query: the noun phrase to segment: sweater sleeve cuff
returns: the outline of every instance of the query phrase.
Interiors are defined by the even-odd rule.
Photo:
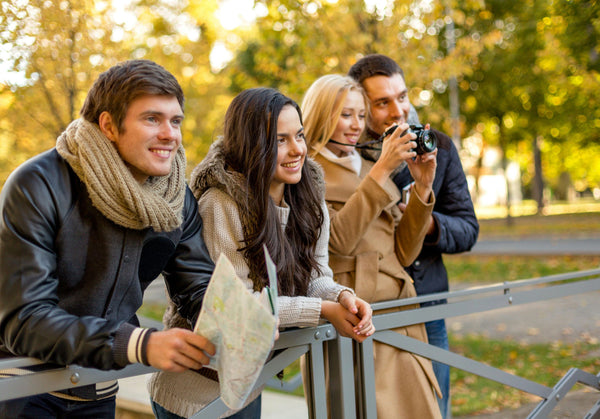
[[[352,295],[357,296],[352,288],[344,287],[343,287],[338,290],[338,291],[334,301],[337,302],[339,302],[339,298],[341,294],[343,291],[347,291],[351,293]]]
[[[145,365],[149,365],[147,358],[147,353],[146,349],[149,336],[153,332],[157,330],[153,328],[139,328],[125,322],[119,329],[116,334],[113,349],[113,353],[116,364],[123,367],[131,363],[141,363]]]

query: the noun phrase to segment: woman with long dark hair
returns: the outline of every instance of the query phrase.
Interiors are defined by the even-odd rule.
[[[193,171],[190,185],[199,203],[199,210],[204,223],[203,236],[211,256],[215,261],[223,252],[233,264],[237,275],[249,288],[258,293],[268,283],[263,248],[265,244],[277,268],[279,297],[278,308],[280,327],[316,326],[322,317],[331,322],[340,334],[361,342],[374,332],[370,305],[354,295],[353,290],[335,283],[328,261],[329,219],[324,200],[324,184],[321,168],[308,157],[299,107],[293,100],[271,88],[256,88],[244,91],[234,98],[225,115],[223,138],[213,144],[207,156]],[[186,417],[192,415],[218,396],[218,383],[200,374],[190,371],[182,374],[160,372],[154,375],[149,385],[157,417]],[[232,416],[236,418],[260,418],[260,389],[249,396],[244,408]],[[168,327],[181,326],[182,318],[177,315],[172,303],[163,318]]]

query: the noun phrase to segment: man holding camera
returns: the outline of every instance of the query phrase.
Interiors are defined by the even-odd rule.
[[[479,226],[476,218],[465,175],[455,146],[448,136],[436,130],[432,130],[437,140],[437,166],[433,189],[435,196],[435,203],[428,230],[420,254],[410,267],[406,269],[415,282],[415,286],[418,296],[448,291],[448,278],[442,257],[443,253],[458,253],[470,250],[477,240]],[[362,58],[351,67],[347,74],[362,85],[370,103],[370,112],[367,124],[367,141],[379,139],[387,128],[395,124],[417,122],[410,119],[411,107],[403,72],[397,63],[389,57],[379,54],[372,54]],[[433,361],[434,371],[444,396],[439,401],[440,409],[443,417],[447,417],[449,410],[449,389],[450,383],[449,366]],[[428,339],[431,344],[448,350],[448,340],[444,318],[426,323]],[[401,191],[413,181],[406,165],[401,165],[391,176]],[[363,157],[376,161],[378,155],[371,150],[365,150]],[[421,306],[445,303],[445,299],[421,304]],[[403,211],[407,203],[402,202],[399,206]]]

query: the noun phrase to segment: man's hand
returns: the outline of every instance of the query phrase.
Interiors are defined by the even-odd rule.
[[[418,155],[413,159],[407,160],[407,164],[412,177],[415,182],[413,189],[420,197],[423,202],[428,202],[431,192],[437,166],[437,147],[435,150],[429,153]],[[429,129],[429,124],[427,124],[425,129]]]
[[[149,337],[146,349],[148,362],[152,366],[158,369],[173,372],[181,372],[191,369],[196,370],[209,363],[209,356],[215,355],[215,347],[209,340],[188,330],[179,328],[175,328],[164,331],[153,332]]]

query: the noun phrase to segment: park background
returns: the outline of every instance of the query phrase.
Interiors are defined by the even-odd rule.
[[[205,154],[220,130],[221,119],[232,97],[247,87],[272,86],[300,102],[306,89],[320,75],[346,72],[357,59],[367,53],[385,53],[403,67],[411,101],[424,121],[452,136],[460,151],[475,203],[482,206],[518,203],[523,199],[533,199],[539,212],[552,200],[573,200],[580,197],[600,197],[600,3],[589,0],[529,0],[514,2],[495,0],[437,1],[335,0],[256,1],[248,0],[71,0],[3,0],[0,9],[0,182],[25,159],[53,146],[57,137],[78,114],[85,95],[98,74],[121,60],[146,57],[163,65],[179,79],[186,96],[184,139],[190,170]]]
[[[516,2],[497,0],[431,1],[339,0],[258,1],[246,0],[115,0],[111,1],[3,0],[0,4],[0,187],[13,169],[28,158],[54,146],[57,137],[77,115],[88,90],[98,74],[124,59],[147,58],[162,64],[179,79],[186,96],[183,136],[188,160],[188,173],[201,160],[220,131],[223,115],[232,98],[243,89],[258,86],[273,86],[300,103],[307,87],[322,74],[345,73],[356,60],[367,53],[383,53],[395,59],[404,69],[409,95],[422,120],[452,136],[459,150],[481,225],[480,240],[503,238],[598,236],[600,225],[600,3],[592,0],[527,0]],[[583,336],[534,346],[515,339],[496,341],[486,336],[451,333],[452,350],[466,354],[552,386],[571,365],[597,373],[600,368],[598,336]],[[554,255],[457,255],[446,258],[452,285],[491,283],[599,267],[600,255]],[[525,394],[452,370],[453,414],[462,415],[492,412],[532,401]],[[163,306],[145,307],[145,313],[160,319]],[[573,354],[580,364],[572,365]]]

